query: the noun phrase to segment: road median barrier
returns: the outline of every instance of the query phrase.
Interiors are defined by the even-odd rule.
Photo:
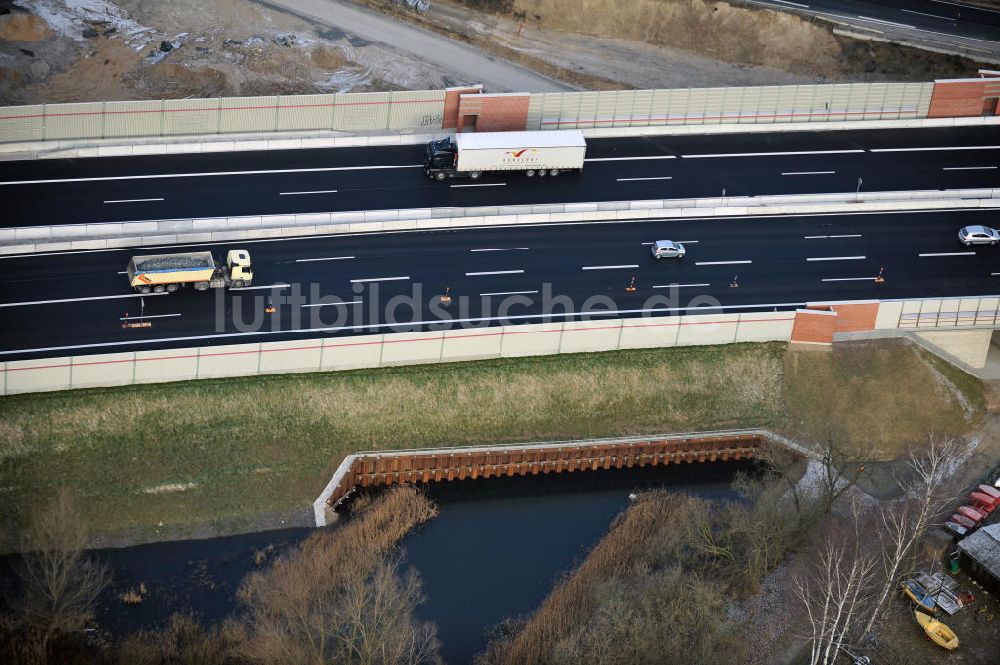
[[[192,244],[362,233],[408,232],[426,230],[597,222],[660,221],[721,217],[844,214],[990,208],[1000,207],[1000,188],[822,194],[594,202],[461,208],[454,207],[175,219],[39,226],[0,229],[0,256],[81,250],[96,250],[178,244]]]

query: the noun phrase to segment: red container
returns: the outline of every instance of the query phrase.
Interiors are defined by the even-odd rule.
[[[1000,489],[984,484],[979,484],[976,491],[992,496],[995,502],[1000,502]]]
[[[986,515],[979,511],[969,506],[962,506],[957,509],[958,513],[965,516],[977,524],[985,519]]]
[[[954,522],[969,529],[975,528],[976,524],[974,521],[965,516],[957,513],[952,515],[949,521]]]
[[[988,515],[996,508],[996,504],[990,496],[977,492],[972,492],[969,496],[976,509]]]

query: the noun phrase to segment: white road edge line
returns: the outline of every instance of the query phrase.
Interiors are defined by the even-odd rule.
[[[965,252],[953,252],[931,253],[919,253],[917,257],[938,257],[961,256],[974,256],[976,253],[973,251],[969,251]]]
[[[480,183],[478,184],[453,184],[449,186],[452,188],[458,188],[481,187],[485,187],[506,186],[507,183]]]
[[[619,157],[595,158],[586,158],[584,162],[603,162],[626,161],[658,160],[673,159],[678,158],[674,155],[655,155],[653,156]]]
[[[345,301],[326,303],[304,304],[300,307],[307,308],[330,306],[344,306],[358,304],[362,303],[362,299],[357,299],[350,301]]]
[[[587,266],[581,267],[581,270],[587,271],[588,270],[596,270],[619,269],[634,269],[639,267],[638,264],[629,264],[627,265],[616,265],[594,266]]]
[[[619,182],[644,181],[668,180],[672,180],[672,176],[662,176],[658,177],[646,177],[624,178],[617,178],[616,181]]]
[[[777,3],[781,5],[785,5],[792,6],[805,9],[809,9],[810,7],[809,5],[792,2],[788,0],[767,0],[773,3]]]
[[[466,272],[464,276],[486,276],[495,275],[518,274],[524,274],[526,270],[520,269],[514,269],[512,270],[489,271],[475,272]]]
[[[802,172],[782,172],[781,175],[783,176],[806,175],[820,175],[835,174],[837,171],[806,171]]]
[[[108,200],[102,201],[106,204],[124,203],[143,202],[149,202],[164,201],[164,198],[146,198],[142,199],[116,200]]]
[[[998,168],[997,166],[971,166],[967,167],[943,167],[942,170],[947,171],[977,170],[994,170]]]
[[[916,27],[912,25],[878,19],[859,15],[857,18],[861,20],[872,22],[874,23],[887,25],[909,29],[916,29]]]
[[[399,326],[411,327],[442,323],[441,319],[416,321],[403,324],[397,323],[358,324],[349,326],[253,331],[184,336],[165,338],[92,343],[65,346],[7,350],[0,351],[0,356],[8,356],[16,354],[72,350],[77,349],[126,346],[140,344],[146,344],[240,337],[259,335],[315,333],[332,333],[352,331],[368,331]],[[603,316],[698,310],[703,312],[708,310],[751,309],[786,307],[799,307],[809,304],[804,302],[734,305],[721,305],[709,307],[658,307],[622,310],[602,310],[590,311],[590,315]],[[549,320],[558,318],[571,319],[581,313],[562,313],[511,315],[504,317],[476,317],[452,319],[445,319],[449,324],[478,323],[503,320],[507,321],[536,319]]]
[[[180,317],[183,315],[180,313],[174,313],[171,314],[145,315],[120,317],[119,320],[123,321],[140,319],[161,318],[176,317]]]
[[[154,294],[156,293],[145,294],[131,293],[129,294],[123,294],[103,296],[73,298],[33,301],[25,301],[6,303],[0,303],[0,307],[11,307],[37,305],[101,300],[112,299],[132,298],[150,296],[164,296],[169,294],[164,293]]]
[[[420,163],[415,165],[360,166],[356,167],[332,167],[289,169],[228,171],[224,172],[204,172],[132,175],[128,176],[114,176],[92,177],[57,179],[47,179],[0,182],[0,186],[36,184],[50,184],[72,182],[86,182],[173,178],[192,177],[204,177],[275,174],[292,173],[327,172],[363,170],[371,170],[417,168],[424,168]]]
[[[807,262],[830,261],[864,260],[867,256],[861,255],[857,256],[849,256],[827,257],[814,257],[806,258]]]
[[[479,294],[481,297],[496,296],[521,295],[527,295],[540,293],[536,290],[531,290],[529,291],[519,291],[503,292],[483,293]]]
[[[927,147],[905,148],[874,148],[869,151],[873,153],[886,152],[905,152],[928,151],[954,151],[977,150],[981,150],[1000,149],[1000,145],[989,145],[987,146],[979,146]]]
[[[733,260],[731,261],[712,261],[696,262],[695,265],[698,266],[723,265],[746,264],[751,264],[753,260]]]
[[[314,258],[298,259],[293,262],[297,263],[306,262],[334,261],[343,260],[349,260],[357,258],[353,255],[351,256],[325,257]]]
[[[394,277],[387,277],[367,278],[351,279],[349,283],[383,282],[384,281],[400,281],[409,280],[411,276],[398,276]]]
[[[325,194],[338,193],[338,190],[318,190],[314,191],[308,191],[286,192],[280,192],[279,194],[280,196],[291,195],[304,195],[321,194]]]

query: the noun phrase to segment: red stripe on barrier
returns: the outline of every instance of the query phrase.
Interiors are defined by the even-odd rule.
[[[639,119],[585,119],[558,121],[541,121],[541,125],[589,124],[625,122],[631,123],[640,121],[651,122],[663,122],[695,120],[710,120],[776,118],[815,117],[847,116],[854,115],[890,114],[901,115],[911,113],[916,114],[916,110],[912,111],[854,111],[811,113],[758,114],[722,116],[700,116],[662,117]],[[624,126],[635,127],[631,124]]]
[[[444,103],[444,99],[433,99],[431,100],[383,101],[313,104],[283,105],[236,107],[227,107],[196,109],[140,109],[116,111],[112,110],[60,113],[46,113],[15,116],[0,116],[0,121],[24,119],[103,115],[198,112],[213,111],[277,110],[285,109],[320,108],[332,108],[350,106],[360,106],[390,104],[429,103]]]

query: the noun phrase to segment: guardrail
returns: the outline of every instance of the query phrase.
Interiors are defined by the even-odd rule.
[[[636,220],[743,215],[773,215],[970,208],[1000,208],[1000,188],[983,189],[793,195],[714,197],[690,199],[664,199],[505,206],[458,207],[178,219],[86,224],[76,224],[0,229],[0,255],[77,250],[111,249],[182,243],[206,243],[316,235],[427,230],[433,229],[618,220]]]

